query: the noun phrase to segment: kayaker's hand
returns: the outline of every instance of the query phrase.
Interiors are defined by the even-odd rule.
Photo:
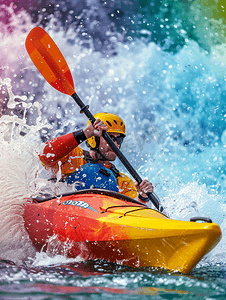
[[[143,197],[148,197],[146,193],[149,192],[151,192],[152,194],[153,190],[153,186],[151,182],[150,182],[146,179],[144,179],[140,184],[139,186],[137,181],[136,183],[135,181],[135,184],[138,194],[142,196]]]
[[[98,117],[92,126],[92,123],[89,124],[83,131],[87,139],[93,136],[102,136],[102,132],[103,130],[108,131],[108,128]]]

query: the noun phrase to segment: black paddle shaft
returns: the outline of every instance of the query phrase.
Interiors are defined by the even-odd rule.
[[[110,146],[111,148],[115,153],[128,171],[132,176],[138,183],[139,185],[142,181],[142,179],[123,154],[115,144],[111,138],[106,131],[103,130],[102,135],[105,140]],[[89,109],[89,106],[84,104],[83,102],[75,92],[73,95],[72,93],[72,97],[81,109],[80,112],[85,114],[91,122],[93,125],[96,119],[92,114]],[[147,194],[149,199],[150,200],[151,200],[154,205],[159,211],[160,207],[160,205],[158,200],[153,193],[148,192]]]

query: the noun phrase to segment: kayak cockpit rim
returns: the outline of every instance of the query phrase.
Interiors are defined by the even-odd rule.
[[[94,194],[105,195],[119,199],[126,202],[129,202],[141,205],[142,206],[147,209],[152,209],[145,204],[139,201],[122,194],[112,191],[104,189],[98,189],[95,188],[91,189],[86,189],[78,191],[75,191],[67,193],[63,193],[56,196],[52,196],[44,194],[43,196],[33,197],[32,196],[31,200],[36,202],[41,203],[55,199],[59,199],[60,198],[69,196],[73,195],[90,194]],[[167,217],[168,219],[168,216],[163,213],[158,211],[161,214]]]
[[[70,193],[64,193],[54,196],[46,195],[45,193],[42,197],[41,195],[37,197],[32,198],[32,200],[34,200],[38,202],[39,203],[55,199],[56,198],[60,198],[72,195],[89,194],[97,194],[110,196],[127,202],[130,202],[142,205],[146,207],[147,207],[147,205],[127,196],[124,195],[116,192],[104,189],[98,189],[94,188],[92,189],[86,189],[78,191],[68,192]]]

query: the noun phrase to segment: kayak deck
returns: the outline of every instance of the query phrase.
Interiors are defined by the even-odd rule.
[[[54,235],[60,241],[66,250],[66,255],[70,257],[75,257],[79,255],[82,259],[87,260],[102,259],[120,264],[136,267],[144,267],[163,268],[172,271],[178,271],[184,273],[189,273],[202,258],[206,254],[218,243],[221,238],[221,231],[219,226],[215,223],[201,223],[173,220],[158,211],[151,209],[135,200],[130,201],[131,198],[123,196],[117,193],[99,190],[95,191],[90,190],[77,193],[65,195],[61,197],[33,203],[28,203],[25,207],[24,213],[25,227],[35,247],[39,250],[48,248],[48,242]]]

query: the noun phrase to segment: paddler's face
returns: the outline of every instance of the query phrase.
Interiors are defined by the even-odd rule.
[[[109,145],[102,136],[101,138],[100,136],[100,144],[99,149],[100,151],[108,161],[114,161],[116,159],[116,155]],[[109,133],[110,136],[117,137],[121,135],[118,133]],[[120,146],[117,142],[116,139],[114,142],[117,147],[120,148]]]

